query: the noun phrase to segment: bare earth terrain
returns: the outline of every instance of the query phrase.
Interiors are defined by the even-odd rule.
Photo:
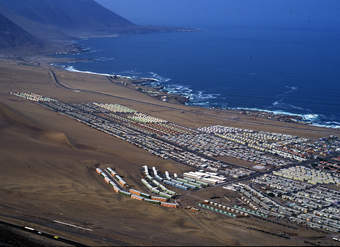
[[[10,95],[9,91],[29,91],[71,103],[97,102],[122,104],[142,112],[192,128],[214,125],[221,125],[284,133],[314,138],[332,135],[340,136],[340,130],[328,129],[261,119],[256,119],[232,112],[205,109],[162,102],[136,91],[111,82],[104,76],[88,75],[57,70],[53,68],[18,65],[11,61],[0,61],[0,220],[34,227],[90,246],[119,245],[301,245],[317,244],[332,245],[338,243],[328,239],[323,239],[324,233],[298,226],[294,229],[264,221],[256,218],[229,218],[205,211],[193,212],[183,208],[176,209],[166,208],[127,198],[113,192],[95,172],[96,167],[110,164],[133,187],[143,189],[140,182],[142,165],[156,166],[158,170],[181,173],[192,170],[192,168],[156,157],[137,147],[91,128],[72,119],[49,110],[35,103]],[[187,193],[186,202],[195,206],[200,198],[215,196],[233,198],[233,193],[219,187]],[[290,239],[272,235],[265,232],[281,232],[289,235]],[[55,220],[82,227],[82,229],[54,222]],[[57,83],[51,74],[51,68],[61,84]]]

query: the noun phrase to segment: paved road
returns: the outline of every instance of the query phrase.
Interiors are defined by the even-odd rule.
[[[80,239],[86,239],[94,242],[105,243],[110,246],[126,246],[128,243],[108,237],[104,237],[97,232],[97,228],[92,228],[90,232],[89,229],[78,225],[74,225],[72,221],[68,222],[59,221],[59,219],[53,218],[54,219],[47,218],[37,215],[27,215],[24,213],[19,215],[15,215],[5,214],[0,211],[0,224],[4,223],[10,226],[35,234],[59,241],[66,243],[68,243],[73,246],[77,246],[86,247],[87,245],[50,233],[42,231],[36,227],[32,227],[32,225],[39,226],[56,231],[66,233],[70,236],[76,236]],[[25,225],[20,225],[12,223],[12,219],[16,221],[24,222]]]
[[[41,236],[46,238],[55,240],[55,241],[64,243],[69,244],[72,246],[83,247],[87,247],[87,245],[82,244],[78,242],[58,236],[59,235],[49,233],[32,228],[33,227],[19,225],[7,222],[7,221],[0,220],[0,224],[21,230],[32,234]]]

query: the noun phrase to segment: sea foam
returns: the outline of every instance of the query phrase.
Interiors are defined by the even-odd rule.
[[[131,79],[132,79],[131,77],[127,76],[123,76],[118,74],[114,74],[100,73],[89,71],[84,71],[76,69],[74,66],[65,66],[65,68],[64,69],[70,72],[74,72],[81,73],[97,75],[108,76],[117,76],[126,78]]]

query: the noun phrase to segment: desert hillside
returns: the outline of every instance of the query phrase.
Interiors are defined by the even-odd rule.
[[[37,39],[20,27],[4,16],[0,14],[0,49],[13,49],[24,46],[30,47],[31,46],[40,46],[41,44]]]
[[[20,26],[24,28],[33,34],[42,38],[51,36],[55,38],[76,37],[80,35],[106,34],[110,34],[132,28],[137,26],[124,18],[103,7],[93,0],[75,0],[71,1],[65,0],[56,1],[50,0],[30,0],[26,1],[16,0],[11,1],[1,0],[0,3],[0,13],[6,16]]]

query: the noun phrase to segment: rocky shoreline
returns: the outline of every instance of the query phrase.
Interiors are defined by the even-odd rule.
[[[115,75],[108,78],[113,82],[118,83],[127,87],[133,88],[138,91],[160,100],[164,102],[176,103],[185,105],[189,104],[190,106],[190,101],[188,97],[178,94],[172,94],[167,91],[163,86],[159,85],[155,86],[153,83],[157,84],[158,80],[154,78],[138,78],[136,79],[119,75]],[[290,115],[274,113],[257,110],[233,109],[217,109],[223,111],[232,111],[244,115],[262,119],[274,120],[283,122],[292,123],[309,124],[301,116],[295,115]]]
[[[303,120],[304,119],[300,116],[296,115],[276,114],[262,111],[250,110],[233,110],[242,114],[256,118],[262,118],[266,119],[279,121],[284,122],[290,122],[303,124],[307,124],[307,122]]]
[[[165,87],[160,84],[158,79],[141,77],[142,78],[131,78],[133,77],[118,75],[106,75],[108,79],[112,83],[132,89],[136,90],[151,97],[155,98],[163,102],[167,102],[177,104],[190,105],[190,99],[184,95],[171,93],[167,91]],[[255,119],[265,119],[272,120],[289,123],[312,124],[311,122],[307,121],[302,117],[298,115],[291,115],[276,113],[268,112],[259,110],[243,109],[238,109],[232,108],[226,109],[207,107],[220,111],[224,111],[233,112],[244,115],[252,117]]]
[[[161,101],[166,102],[178,104],[182,104],[184,105],[189,102],[188,98],[182,95],[176,94],[172,94],[166,91],[163,86],[152,86],[151,87],[150,82],[158,82],[158,80],[153,78],[140,78],[136,79],[128,77],[118,75],[115,75],[111,76],[106,77],[113,83],[130,88],[134,89],[140,92],[149,96],[157,99]]]
[[[135,78],[127,76],[103,74],[73,70],[75,72],[95,74],[106,76],[111,83],[130,88],[154,98],[155,98],[163,102],[174,103],[172,104],[190,105],[190,99],[184,95],[171,93],[160,83],[158,79],[142,77],[140,78]],[[313,123],[304,119],[301,116],[292,114],[292,115],[264,111],[253,109],[239,109],[231,108],[225,109],[213,107],[207,107],[220,111],[234,112],[240,114],[252,117],[255,119],[266,119],[289,123],[297,123],[305,125],[313,125]],[[25,58],[15,59],[16,63],[34,66],[52,66],[59,69],[66,69],[51,62],[63,63],[67,62],[78,62],[80,61],[69,58],[43,57]],[[81,52],[88,52],[88,49],[78,46],[73,46],[74,50],[65,51],[64,55]],[[194,106],[198,108],[202,106]]]

